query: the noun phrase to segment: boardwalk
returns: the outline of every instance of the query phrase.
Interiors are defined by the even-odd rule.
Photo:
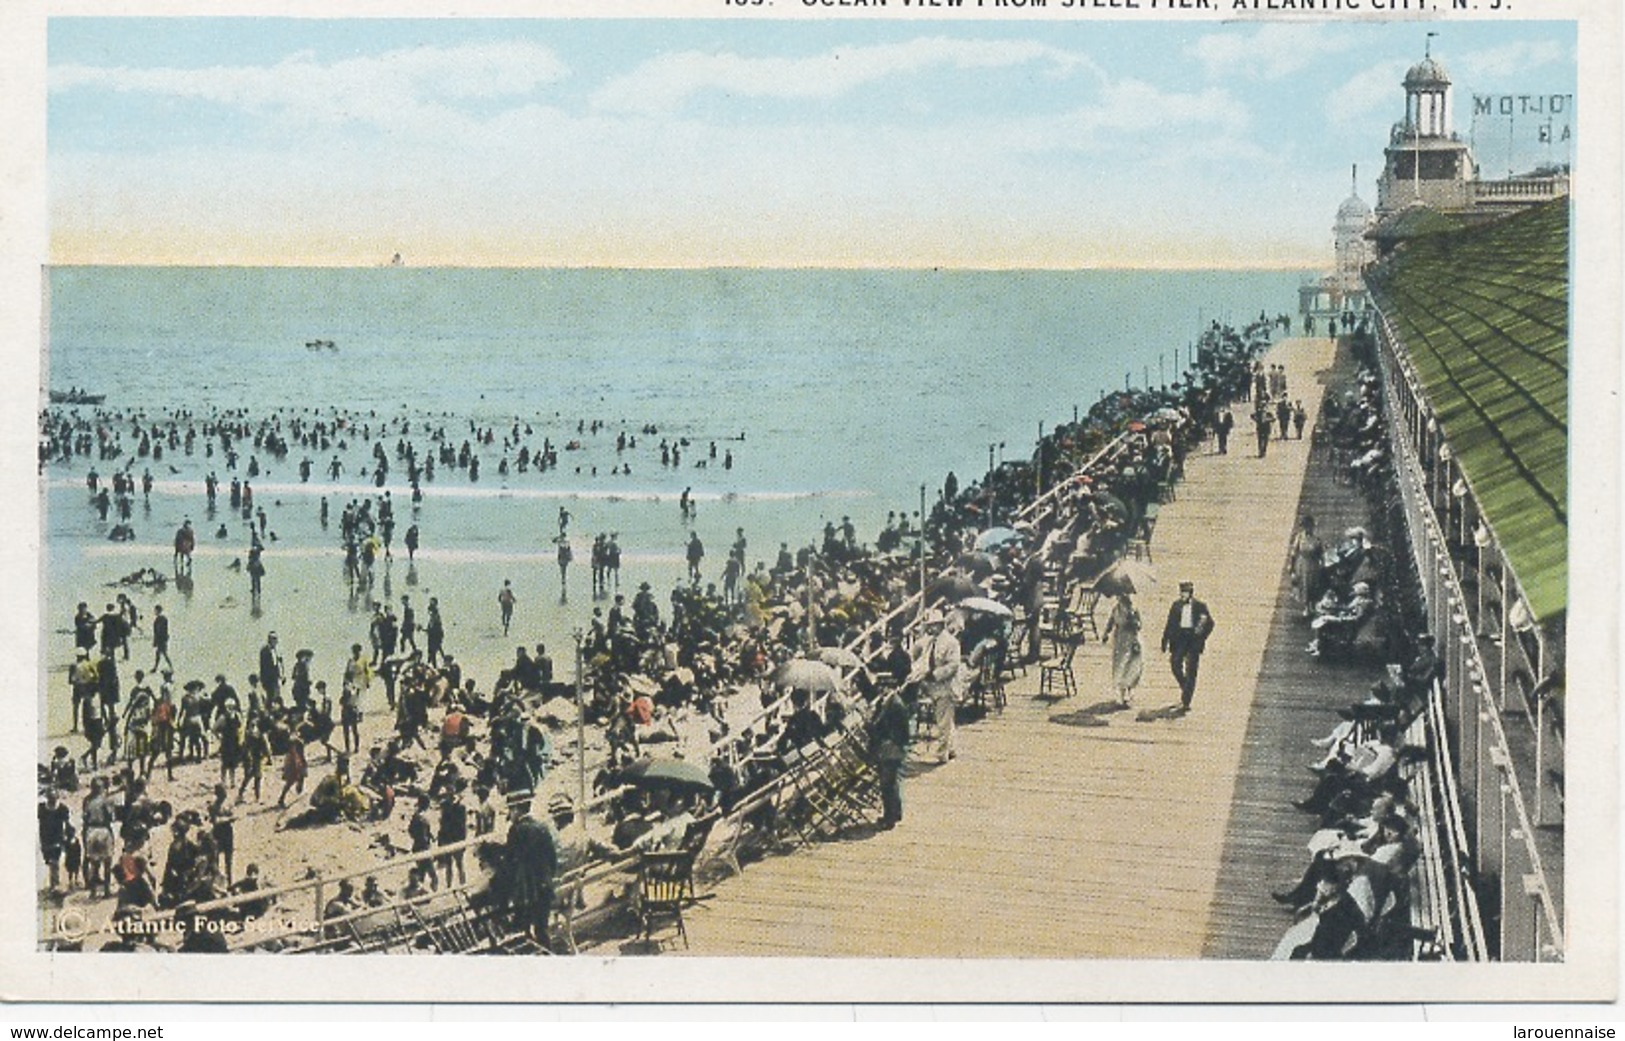
[[[1290,597],[1283,571],[1276,609],[1265,646],[1241,768],[1232,802],[1231,821],[1208,933],[1207,956],[1231,958],[1269,957],[1289,919],[1266,895],[1297,877],[1307,861],[1304,842],[1317,823],[1289,804],[1309,792],[1313,779],[1302,766],[1316,755],[1308,740],[1323,736],[1338,720],[1334,710],[1362,699],[1381,670],[1380,665],[1324,662],[1309,658],[1303,650],[1309,631],[1299,613],[1302,606]],[[1365,500],[1356,489],[1335,482],[1329,457],[1323,453],[1310,459],[1299,500],[1299,510],[1313,515],[1328,542],[1350,526],[1367,524]],[[1344,356],[1338,363],[1334,394],[1352,382],[1353,364]]]
[[[688,916],[692,953],[710,955],[1195,958],[1214,953],[1256,955],[1255,945],[1215,950],[1208,943],[1267,642],[1279,617],[1283,568],[1306,471],[1308,441],[1274,442],[1266,459],[1257,458],[1250,424],[1240,415],[1228,456],[1193,455],[1176,501],[1163,506],[1153,547],[1160,585],[1139,601],[1146,628],[1147,670],[1133,712],[1112,711],[1106,648],[1093,642],[1078,656],[1079,698],[1052,704],[1037,700],[1038,669],[1013,682],[1005,714],[961,731],[959,760],[941,768],[918,763],[906,786],[906,822],[894,831],[814,847],[750,866]],[[1168,603],[1184,578],[1192,581],[1217,618],[1192,712],[1182,719],[1140,719],[1138,712],[1177,704],[1178,692],[1156,645]],[[1266,360],[1286,365],[1293,390],[1315,417],[1323,375],[1334,359],[1329,340],[1284,341]]]

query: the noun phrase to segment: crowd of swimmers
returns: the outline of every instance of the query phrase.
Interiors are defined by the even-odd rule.
[[[232,508],[253,507],[252,482],[287,467],[287,480],[336,482],[349,475],[380,489],[403,479],[413,501],[422,501],[424,485],[449,475],[477,483],[484,467],[503,477],[540,476],[563,469],[560,453],[582,455],[575,476],[599,477],[599,457],[613,453],[606,475],[632,476],[632,462],[645,457],[665,470],[716,466],[731,471],[745,433],[703,439],[665,433],[649,422],[630,433],[624,423],[611,439],[608,421],[581,419],[556,442],[546,431],[559,427],[559,419],[468,420],[466,431],[447,415],[388,416],[337,409],[279,410],[259,419],[242,409],[223,409],[201,414],[190,409],[121,411],[117,408],[54,404],[42,413],[38,461],[42,473],[47,465],[92,462],[87,478],[93,503],[104,521],[114,512],[122,522],[131,521],[137,493],[149,498],[158,474],[173,477],[201,468],[210,506],[214,506],[224,473],[229,482]],[[109,466],[110,475],[104,484],[96,464]]]

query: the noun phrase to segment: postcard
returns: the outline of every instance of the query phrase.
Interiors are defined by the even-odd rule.
[[[1618,10],[1562,0],[655,0],[624,4],[100,4],[82,0],[8,7],[6,211],[8,686],[15,694],[6,805],[3,996],[9,1000],[1190,1002],[1613,1000],[1618,980],[1617,474],[1620,234]]]

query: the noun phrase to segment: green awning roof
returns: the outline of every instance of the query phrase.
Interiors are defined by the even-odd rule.
[[[1545,622],[1565,613],[1567,604],[1568,288],[1569,200],[1560,199],[1486,225],[1412,239],[1368,276],[1368,286],[1410,357],[1446,436],[1537,620]]]
[[[1414,239],[1432,235],[1457,231],[1468,225],[1467,221],[1441,213],[1424,205],[1414,205],[1383,220],[1369,233],[1371,238],[1386,242]]]

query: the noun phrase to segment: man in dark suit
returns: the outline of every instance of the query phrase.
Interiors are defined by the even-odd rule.
[[[545,948],[549,946],[549,918],[555,896],[556,879],[563,858],[560,837],[554,824],[523,811],[513,822],[508,833],[504,854],[502,892],[516,928],[523,931]],[[560,810],[555,819],[569,820]]]
[[[1264,458],[1267,454],[1274,418],[1266,401],[1261,400],[1254,416],[1257,445],[1257,454],[1259,458]]]
[[[879,826],[885,831],[901,822],[903,814],[902,791],[902,772],[908,753],[911,711],[896,687],[887,690],[880,702],[870,728],[870,750],[876,764],[883,810]]]
[[[1180,596],[1170,607],[1161,642],[1162,651],[1170,653],[1170,663],[1173,674],[1181,689],[1182,710],[1189,712],[1196,684],[1201,654],[1205,648],[1205,643],[1214,626],[1213,618],[1206,604],[1194,598],[1194,586],[1190,581],[1180,582]]]
[[[260,650],[258,675],[265,692],[268,701],[279,700],[283,668],[283,661],[278,645],[278,638],[276,632],[270,632],[265,643]]]

